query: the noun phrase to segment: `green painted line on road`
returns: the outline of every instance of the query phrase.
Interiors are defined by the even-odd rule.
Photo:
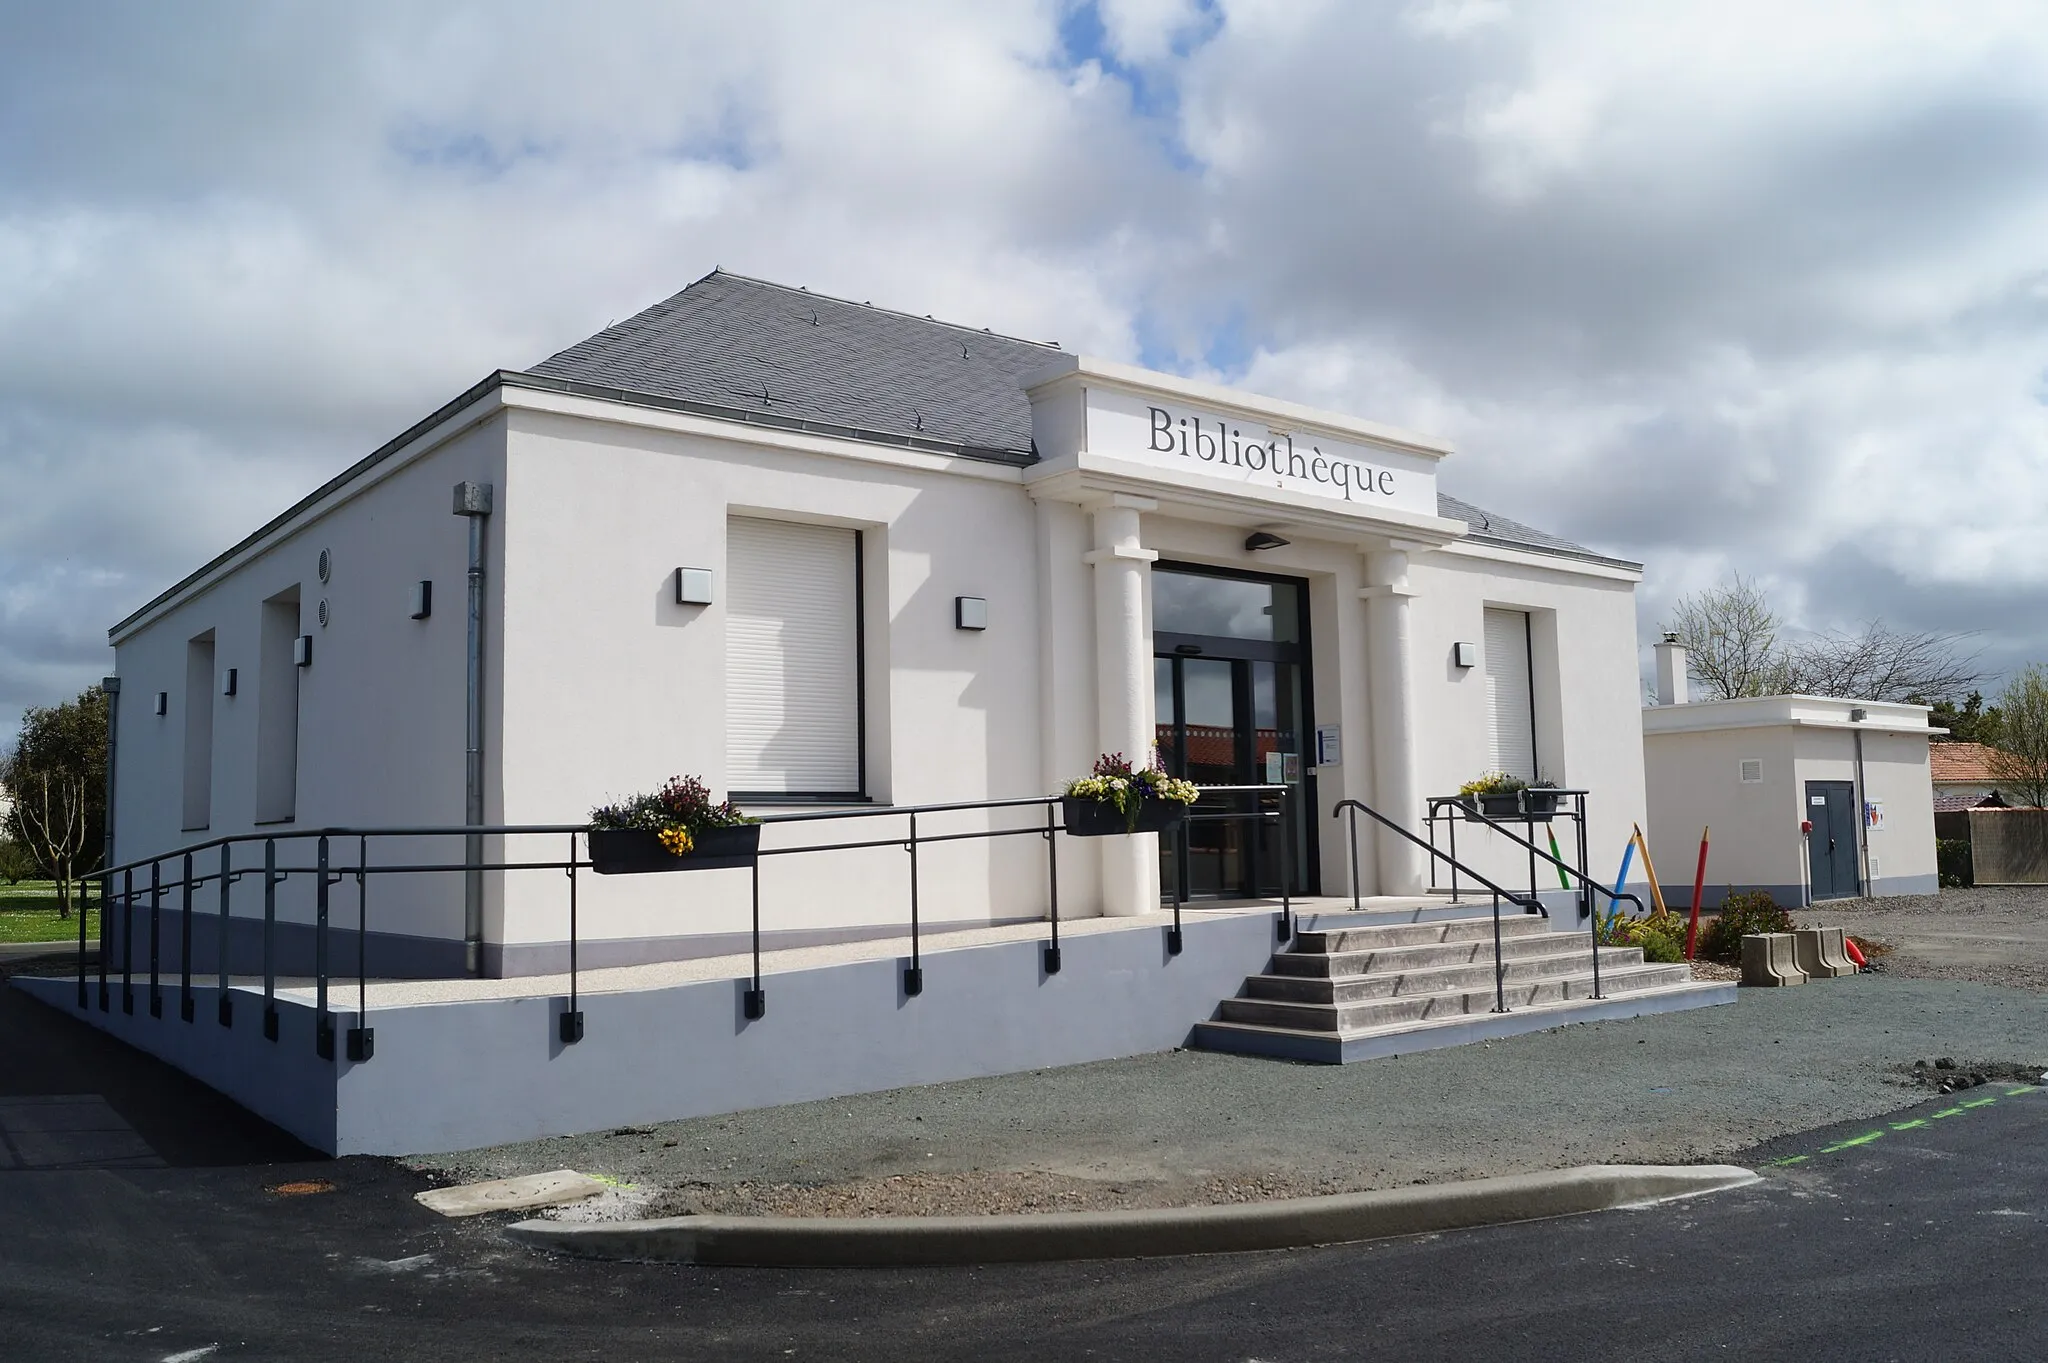
[[[1969,1110],[1996,1104],[1998,1096],[1987,1096],[1933,1113],[1927,1117],[1889,1123],[1890,1129],[1895,1132],[1925,1127],[1933,1120],[1963,1115]],[[1866,1145],[1879,1139],[1886,1133],[1880,1130],[1841,1140],[1818,1150],[1814,1154],[1827,1155]],[[1799,1164],[1810,1159],[1811,1155],[1796,1155],[1769,1161],[1766,1167],[1779,1167]],[[2004,1096],[2044,1091],[2037,1086],[2009,1089]]]
[[[1821,1149],[1818,1154],[1831,1154],[1847,1149],[1867,1144],[1881,1138],[1885,1133],[1880,1130],[1870,1132],[1860,1136],[1843,1140]]]

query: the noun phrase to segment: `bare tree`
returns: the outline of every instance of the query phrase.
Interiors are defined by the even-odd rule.
[[[53,874],[57,888],[60,919],[70,919],[72,894],[81,858],[88,846],[89,802],[84,780],[66,772],[37,771],[12,786],[15,796],[14,820],[26,835],[31,852]]]
[[[1806,694],[1896,702],[1919,698],[1922,702],[1959,695],[1982,678],[1976,653],[1962,651],[1966,635],[1896,630],[1879,620],[1870,620],[1859,633],[1825,632],[1807,637],[1789,647],[1785,660],[1789,690]]]
[[[1782,624],[1755,582],[1736,574],[1733,583],[1680,599],[1664,629],[1688,649],[1690,673],[1708,699],[1730,699],[1789,693],[1896,702],[1953,698],[1982,678],[1975,653],[1964,653],[1965,634],[1897,630],[1880,620],[1871,620],[1858,632],[1827,631],[1786,640]]]
[[[1779,623],[1758,585],[1737,573],[1731,586],[1716,587],[1678,600],[1664,629],[1687,649],[1690,675],[1701,685],[1707,699],[1722,700],[1775,694],[1787,690],[1785,656],[1779,644]]]
[[[1999,784],[2025,804],[2036,807],[2048,806],[2048,668],[2032,663],[2011,677],[1997,700],[2002,721],[1995,745],[1990,749],[1989,766]]]
[[[69,917],[75,880],[98,866],[105,826],[105,750],[108,710],[105,694],[95,687],[69,702],[50,707],[30,707],[22,716],[20,732],[13,751],[0,761],[0,779],[15,801],[4,830],[24,844],[58,886],[60,916]]]

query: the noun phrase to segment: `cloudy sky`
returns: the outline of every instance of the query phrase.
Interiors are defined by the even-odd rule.
[[[1451,437],[1446,490],[1646,565],[1644,637],[1673,596],[1744,571],[1797,623],[1975,630],[1994,673],[2048,651],[2048,32],[2039,1],[1558,0],[984,2],[158,4],[0,0],[0,730],[107,671],[106,626],[341,468],[496,367],[523,367],[719,267],[1225,381]]]

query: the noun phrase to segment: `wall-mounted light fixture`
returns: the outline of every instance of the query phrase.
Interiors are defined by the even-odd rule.
[[[432,605],[432,581],[422,580],[415,583],[411,593],[410,619],[419,620],[430,618]]]
[[[312,648],[313,640],[311,635],[300,635],[294,641],[293,659],[294,665],[301,668],[309,667],[312,660]]]
[[[1479,649],[1477,643],[1467,642],[1456,642],[1454,646],[1454,665],[1462,669],[1471,669],[1479,664]]]
[[[226,668],[221,673],[220,693],[226,697],[234,697],[237,693],[238,679],[238,668]]]
[[[676,571],[676,603],[680,605],[708,605],[714,601],[714,579],[713,570],[706,568],[679,567]]]
[[[155,694],[154,707],[154,714],[158,716],[166,716],[168,711],[168,692],[158,690]]]
[[[1259,530],[1254,532],[1245,539],[1243,546],[1245,550],[1254,552],[1287,546],[1291,541],[1271,531]]]
[[[955,626],[957,630],[972,631],[982,631],[988,627],[988,605],[985,598],[958,595],[955,599]]]

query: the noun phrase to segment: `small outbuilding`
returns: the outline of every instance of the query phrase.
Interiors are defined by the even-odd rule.
[[[1642,711],[1650,845],[1669,905],[1689,907],[1702,832],[1712,829],[1702,905],[1713,908],[1731,891],[1764,890],[1786,906],[1843,898],[1931,893],[1938,889],[1932,784],[1929,777],[1930,711],[1923,706],[1792,694],[1688,704],[1685,649],[1669,639],[1658,645],[1658,703]]]

